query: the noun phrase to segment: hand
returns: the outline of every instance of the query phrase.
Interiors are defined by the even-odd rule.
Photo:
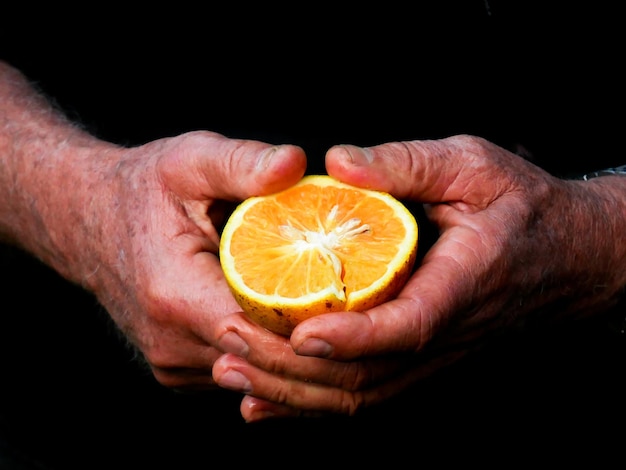
[[[220,354],[214,328],[222,317],[240,310],[226,285],[217,256],[220,226],[227,214],[228,206],[248,197],[277,191],[297,182],[305,172],[306,160],[302,148],[287,145],[274,147],[262,142],[229,139],[219,134],[199,131],[151,142],[134,148],[122,148],[93,137],[70,123],[36,92],[18,71],[0,61],[0,100],[3,118],[0,127],[0,239],[19,245],[67,278],[93,292],[132,345],[147,362],[157,380],[165,386],[183,389],[204,389],[215,385],[211,373],[212,364]]]
[[[126,336],[144,357],[157,380],[165,386],[180,389],[204,389],[214,384],[211,374],[212,364],[221,353],[217,348],[213,326],[226,314],[240,310],[226,285],[218,259],[219,231],[230,205],[249,196],[277,191],[298,181],[304,172],[306,161],[301,149],[291,146],[274,147],[260,142],[230,140],[218,134],[195,132],[146,144],[136,148],[117,151],[113,169],[105,172],[91,187],[92,194],[84,195],[94,213],[88,230],[77,243],[83,250],[82,260],[94,268],[86,282]]]
[[[220,384],[228,371],[237,371],[248,379],[241,413],[251,421],[269,416],[291,416],[306,412],[327,411],[350,414],[399,393],[416,381],[484,344],[491,336],[527,325],[541,324],[601,311],[615,303],[626,281],[622,266],[626,260],[624,203],[626,179],[618,177],[602,178],[586,182],[560,180],[520,157],[482,139],[468,136],[458,136],[436,141],[392,143],[366,149],[349,146],[333,147],[327,154],[328,173],[348,183],[387,191],[399,198],[424,203],[428,217],[441,234],[397,299],[363,313],[335,313],[312,318],[300,324],[272,358],[251,349],[245,361],[226,353],[215,363],[214,376]],[[266,387],[267,370],[273,370],[285,378],[273,387]],[[238,324],[236,332],[246,341],[250,334],[248,326]],[[332,374],[323,370],[330,361]],[[307,364],[300,356],[312,356]]]

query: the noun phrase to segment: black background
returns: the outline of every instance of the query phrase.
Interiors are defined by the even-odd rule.
[[[323,151],[335,142],[369,145],[395,140],[443,137],[458,133],[478,134],[513,150],[523,146],[537,163],[555,174],[568,175],[624,163],[621,148],[623,99],[621,61],[622,34],[605,5],[560,8],[527,2],[440,2],[409,10],[363,6],[337,11],[314,4],[271,10],[268,5],[193,8],[178,4],[176,10],[131,12],[108,8],[18,11],[0,32],[0,54],[20,68],[76,120],[101,137],[128,146],[190,130],[209,129],[229,136],[301,144],[309,156],[309,173],[323,172]],[[443,464],[460,458],[465,463],[555,462],[591,455],[597,461],[617,455],[623,447],[625,339],[602,319],[500,340],[481,352],[419,384],[401,396],[355,417],[244,424],[239,414],[239,395],[224,391],[195,396],[175,394],[158,385],[135,364],[94,299],[21,251],[2,245],[0,252],[0,372],[0,469],[12,468],[11,460],[43,462],[50,468],[199,468],[256,463],[294,467],[304,464],[362,464],[376,461],[390,467],[436,461]]]

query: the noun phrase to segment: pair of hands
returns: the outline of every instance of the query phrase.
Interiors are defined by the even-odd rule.
[[[333,313],[310,319],[298,326],[289,339],[278,336],[250,322],[241,312],[226,284],[218,260],[219,230],[233,205],[250,196],[275,192],[296,183],[305,173],[306,159],[303,149],[291,145],[273,146],[255,141],[234,140],[210,132],[194,132],[128,149],[115,149],[115,171],[102,173],[102,178],[90,185],[89,205],[94,211],[87,246],[94,268],[81,282],[91,289],[132,343],[140,350],[157,380],[165,386],[183,390],[204,390],[216,385],[243,393],[241,413],[245,421],[328,412],[350,414],[394,396],[433,371],[462,357],[493,334],[538,318],[552,320],[551,307],[557,302],[563,315],[603,309],[613,301],[617,289],[607,279],[615,261],[596,245],[601,243],[595,233],[588,237],[574,236],[588,231],[596,214],[580,209],[604,205],[601,184],[557,179],[522,158],[478,137],[456,136],[440,140],[390,143],[373,147],[335,146],[326,153],[327,173],[347,183],[386,191],[403,200],[423,204],[430,222],[439,229],[439,236],[397,298],[363,313]],[[599,293],[589,282],[609,285]],[[599,254],[593,260],[582,255],[591,252]]]
[[[243,393],[240,413],[247,422],[274,416],[325,413],[353,414],[406,390],[410,385],[484,343],[492,335],[519,325],[555,320],[555,313],[566,316],[603,310],[616,301],[626,283],[626,246],[621,238],[626,231],[626,178],[604,177],[588,181],[566,181],[554,177],[524,159],[479,137],[455,136],[440,140],[389,143],[369,148],[337,146],[327,150],[326,172],[344,182],[386,191],[424,211],[439,236],[396,299],[362,313],[336,313],[315,317],[299,324],[289,339],[275,335],[246,320],[226,285],[217,255],[220,229],[234,204],[250,196],[272,193],[295,184],[306,171],[306,156],[300,147],[232,139],[210,132],[192,132],[126,149],[95,138],[70,123],[31,87],[23,75],[0,61],[0,238],[24,248],[67,278],[94,293],[127,338],[140,351],[158,381],[166,387],[194,391],[220,386]]]

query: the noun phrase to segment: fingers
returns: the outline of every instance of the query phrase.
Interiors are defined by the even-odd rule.
[[[240,357],[230,354],[225,354],[216,363],[213,369],[213,377],[220,386],[232,390],[256,396],[268,401],[304,410],[324,411],[352,415],[360,408],[369,405],[363,401],[368,398],[360,393],[353,393],[346,389],[328,386],[311,381],[306,381],[273,374],[260,368],[255,367]]]
[[[228,313],[240,310],[225,281],[217,259],[209,253],[199,253],[187,258],[173,258],[166,252],[155,261],[154,267],[161,275],[150,284],[150,289],[142,294],[143,303],[139,314],[122,316],[118,321],[125,334],[141,352],[157,381],[167,387],[182,390],[204,390],[215,386],[210,369],[222,352],[212,346],[217,342],[211,326]],[[177,249],[178,254],[184,250]]]
[[[277,404],[266,400],[248,395],[245,395],[241,402],[240,409],[241,414],[246,422],[253,422],[273,418],[278,418],[301,417],[304,413],[300,410],[284,405]],[[321,413],[316,414],[321,416]]]
[[[184,347],[174,348],[168,344],[160,348],[161,352],[155,353],[150,352],[151,358],[147,361],[154,377],[163,386],[181,391],[197,391],[210,390],[218,388],[211,374],[211,368],[221,354],[217,349],[198,343],[194,344],[190,341],[185,341]],[[182,343],[179,337],[178,344]]]
[[[364,384],[383,380],[390,375],[396,373],[405,366],[404,361],[395,358],[391,359],[382,358],[370,359],[366,362],[347,363],[327,360],[319,357],[298,357],[294,352],[288,339],[270,332],[251,322],[241,313],[226,316],[217,327],[218,345],[221,351],[239,356],[254,365],[279,376],[288,376],[297,380],[323,384],[349,384],[350,388],[360,388]]]
[[[240,310],[226,284],[215,253],[219,242],[216,225],[226,212],[218,207],[220,202],[241,200],[250,196],[278,191],[295,183],[304,175],[306,160],[302,149],[292,145],[274,146],[262,142],[230,139],[215,133],[198,131],[149,143],[129,151],[129,161],[154,163],[156,171],[143,171],[148,165],[136,165],[140,169],[133,173],[139,183],[162,191],[147,191],[147,197],[153,197],[149,220],[151,231],[150,243],[143,243],[136,258],[144,262],[142,274],[152,274],[150,282],[144,282],[145,290],[140,297],[146,314],[143,319],[126,315],[118,319],[142,350],[156,379],[165,386],[182,390],[202,390],[216,385],[211,374],[212,365],[222,353],[210,346],[216,343],[213,326],[225,314]],[[126,165],[121,171],[131,172],[132,165]],[[146,232],[144,228],[136,233]]]
[[[271,193],[291,186],[303,176],[306,168],[306,158],[303,150],[299,147],[291,145],[272,145],[258,141],[231,139],[215,133],[198,131],[185,134],[179,138],[167,140],[167,157],[160,162],[162,173],[170,186],[175,189],[181,198],[194,200],[217,199],[241,200],[251,196]]]
[[[371,407],[401,393],[420,380],[430,375],[435,371],[460,359],[465,355],[465,351],[453,351],[414,366],[405,368],[402,372],[392,375],[385,380],[364,384],[359,389],[350,384],[339,383],[332,385],[321,384],[313,381],[304,381],[285,376],[278,377],[262,369],[257,368],[241,358],[231,354],[225,354],[215,364],[213,374],[216,381],[221,387],[243,393],[247,395],[242,401],[240,409],[242,415],[247,422],[270,418],[302,416],[313,417],[328,414],[355,415],[359,410]]]
[[[331,175],[351,184],[387,191],[397,197],[432,203],[431,213],[436,216],[440,230],[445,229],[397,298],[360,314],[340,313],[311,318],[297,326],[290,339],[296,354],[346,360],[396,352],[417,352],[447,327],[456,313],[463,311],[475,296],[477,277],[484,269],[485,253],[477,253],[485,247],[494,247],[497,239],[489,223],[476,216],[468,219],[467,214],[474,214],[488,207],[514,186],[511,166],[527,165],[525,161],[482,139],[469,136],[457,136],[435,141],[420,141],[386,144],[364,149],[351,146],[341,146],[330,149],[326,157],[327,170]]]
[[[300,355],[322,357],[343,361],[378,355],[402,352],[409,353],[417,353],[433,338],[435,334],[445,328],[452,314],[460,308],[455,303],[456,299],[464,299],[464,289],[469,289],[472,285],[463,280],[463,273],[459,271],[457,262],[451,258],[443,257],[435,262],[426,261],[409,281],[396,299],[362,313],[341,312],[311,318],[298,325],[290,337],[291,344],[295,352]]]
[[[491,299],[485,312],[498,311],[500,298],[497,294],[502,288],[499,279],[506,279],[506,263],[498,262],[498,254],[505,252],[506,248],[498,245],[497,233],[488,226],[473,226],[471,221],[462,225],[448,229],[428,251],[415,272],[395,299],[361,313],[341,312],[310,318],[297,325],[290,337],[291,344],[298,355],[323,357],[342,361],[396,352],[419,352],[436,337],[441,338],[446,331],[448,340],[452,340],[451,330],[480,320],[469,316],[476,298],[480,296]],[[501,235],[505,227],[498,225]]]
[[[332,176],[347,183],[357,186],[381,190],[392,194],[401,199],[407,199],[416,194],[434,200],[441,197],[441,190],[434,190],[433,185],[443,173],[441,166],[447,166],[447,174],[459,172],[449,168],[453,162],[448,161],[446,145],[439,141],[420,141],[416,142],[397,142],[365,148],[348,145],[336,146],[329,149],[326,155],[326,164],[327,172]],[[424,195],[422,190],[428,190],[432,195]]]
[[[255,407],[243,408],[253,421],[252,415],[270,416],[290,416],[301,411],[341,413],[351,415],[359,409],[381,401],[405,388],[417,375],[404,373],[415,359],[415,355],[399,355],[348,362],[333,361],[321,358],[297,356],[292,349],[288,339],[274,334],[247,320],[243,314],[234,314],[223,320],[218,347],[226,353],[216,360],[213,369],[213,377],[219,386],[253,396],[263,400],[259,401],[249,399],[244,402]],[[276,410],[270,403],[279,405]]]
[[[484,203],[484,199],[492,200],[494,187],[499,191],[494,182],[506,177],[508,173],[504,171],[511,165],[510,160],[513,155],[483,139],[470,136],[454,136],[447,139],[389,143],[367,148],[363,148],[347,145],[333,147],[326,153],[326,167],[329,174],[345,182],[362,187],[367,187],[388,192],[401,199],[412,199],[417,201],[438,203],[460,201],[467,204]],[[519,164],[527,164],[521,158],[517,158]],[[490,154],[490,160],[483,158],[486,153]],[[484,187],[489,188],[489,193],[485,192]]]

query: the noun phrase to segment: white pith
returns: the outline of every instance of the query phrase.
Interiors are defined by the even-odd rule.
[[[329,258],[332,264],[335,275],[340,278],[342,271],[342,266],[341,261],[335,253],[335,249],[341,245],[343,240],[350,239],[355,237],[370,230],[369,224],[361,224],[361,220],[357,218],[352,218],[328,232],[326,232],[322,226],[317,231],[309,230],[301,230],[290,225],[282,225],[278,227],[280,235],[292,243],[292,247],[299,252],[314,249],[318,251]],[[339,208],[336,204],[328,214],[327,221],[332,222],[335,218]]]

